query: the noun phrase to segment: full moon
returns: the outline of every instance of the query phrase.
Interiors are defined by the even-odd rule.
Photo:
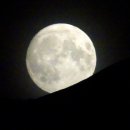
[[[38,87],[47,92],[50,93],[64,89],[84,80],[93,75],[96,65],[96,54],[94,46],[92,42],[87,34],[77,27],[69,24],[60,23],[58,24],[54,24],[46,27],[41,30],[35,35],[31,41],[27,51],[26,60],[27,69],[29,74],[31,78]]]

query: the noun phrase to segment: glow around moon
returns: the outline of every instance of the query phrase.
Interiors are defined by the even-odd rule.
[[[50,93],[69,87],[93,75],[96,65],[96,54],[95,49],[91,40],[90,39],[83,31],[76,27],[68,24],[54,24],[44,28],[37,33],[32,40],[28,48],[27,53],[26,59],[27,69],[29,73],[30,76],[37,86],[43,90]]]

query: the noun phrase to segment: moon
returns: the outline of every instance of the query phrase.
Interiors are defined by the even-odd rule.
[[[27,69],[29,74],[31,78],[38,87],[45,91],[49,93],[51,93],[64,89],[82,81],[92,76],[95,70],[96,64],[96,54],[94,46],[91,40],[87,34],[77,27],[69,24],[61,23],[57,23],[59,24],[53,24],[46,27],[41,30],[33,37],[27,50],[26,61]]]

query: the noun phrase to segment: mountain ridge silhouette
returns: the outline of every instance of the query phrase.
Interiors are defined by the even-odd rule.
[[[72,93],[75,97],[75,98],[79,95],[80,97],[80,93],[81,91],[81,95],[85,94],[87,96],[91,96],[89,95],[93,93],[88,93],[91,91],[95,92],[95,96],[97,91],[103,92],[101,94],[105,93],[107,91],[114,95],[115,94],[119,94],[115,92],[123,92],[123,89],[125,92],[123,85],[129,86],[128,85],[128,83],[130,71],[129,67],[130,65],[130,60],[128,59],[129,60],[124,60],[114,64],[99,72],[95,74],[89,78],[78,83],[66,89],[50,94],[47,95],[43,97],[41,97],[37,99],[35,99],[39,101],[45,98],[50,98],[58,95],[62,97],[63,94],[63,97],[67,96],[71,96],[72,98]],[[97,85],[101,84],[100,85],[100,86]],[[125,87],[126,89],[128,88],[126,87]]]

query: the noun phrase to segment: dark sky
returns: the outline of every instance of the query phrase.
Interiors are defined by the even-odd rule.
[[[0,12],[0,27],[1,34],[0,51],[0,69],[1,73],[0,84],[0,98],[34,98],[39,96],[44,95],[44,92],[37,88],[28,75],[25,62],[26,54],[27,49],[32,38],[39,30],[51,24],[58,23],[66,23],[74,25],[78,27],[87,33],[93,42],[96,49],[97,57],[97,62],[96,73],[116,62],[126,58],[130,56],[130,40],[128,39],[129,29],[129,5],[128,1],[123,0],[113,1],[102,1],[72,0],[48,0],[36,1],[16,0],[18,1],[13,1],[1,3]]]

